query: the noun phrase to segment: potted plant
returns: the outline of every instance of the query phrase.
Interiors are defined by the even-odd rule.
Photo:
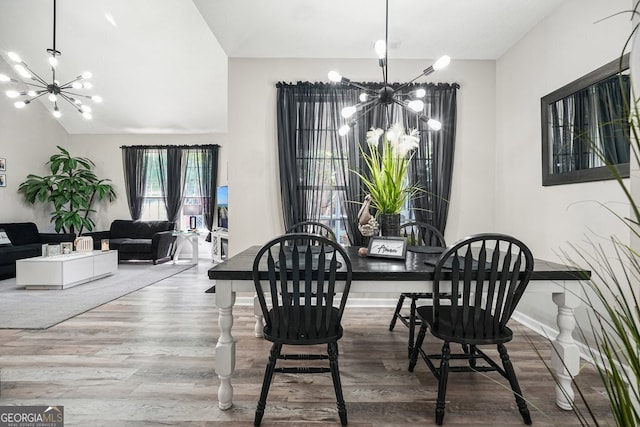
[[[53,154],[47,163],[52,175],[42,176],[29,174],[26,180],[19,185],[18,192],[22,193],[26,201],[31,204],[40,203],[53,204],[54,210],[51,214],[51,222],[54,223],[56,232],[73,233],[81,234],[84,230],[91,231],[95,224],[89,215],[96,211],[91,207],[95,201],[107,200],[111,202],[117,198],[109,179],[99,179],[93,171],[95,163],[89,159],[81,157],[72,157],[68,151],[57,145],[59,153]]]
[[[406,177],[413,150],[418,147],[418,131],[413,129],[407,135],[401,125],[397,123],[385,132],[381,129],[372,129],[367,132],[366,138],[369,152],[362,151],[367,171],[363,173],[356,171],[368,195],[367,200],[376,211],[383,236],[399,236],[400,212],[408,199],[414,197],[420,188],[409,183]]]

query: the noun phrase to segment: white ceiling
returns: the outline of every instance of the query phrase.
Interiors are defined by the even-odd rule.
[[[192,133],[227,132],[227,58],[373,58],[372,42],[385,36],[385,0],[58,0],[56,46],[62,53],[57,73],[58,80],[70,80],[86,70],[92,71],[94,88],[88,93],[102,95],[104,102],[95,106],[92,121],[87,121],[69,107],[61,106],[61,123],[69,133]],[[434,59],[446,53],[454,59],[497,59],[537,23],[565,0],[389,0],[389,57],[394,58]],[[0,0],[0,54],[8,63],[7,52],[14,51],[35,71],[47,80],[52,78],[48,69],[46,49],[52,47],[53,0]],[[7,72],[9,66],[0,62],[0,72]],[[105,18],[107,14],[113,17],[114,25]],[[12,102],[3,95],[0,102]]]

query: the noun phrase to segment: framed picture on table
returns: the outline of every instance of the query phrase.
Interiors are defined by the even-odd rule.
[[[372,257],[376,257],[398,259],[406,259],[407,243],[406,237],[370,237],[367,256]]]

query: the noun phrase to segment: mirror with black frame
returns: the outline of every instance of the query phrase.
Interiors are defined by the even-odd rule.
[[[629,55],[625,54],[622,58],[617,59],[541,98],[542,150],[542,184],[545,186],[613,179],[612,166],[623,177],[629,177],[629,160],[630,152],[628,119],[630,94]]]

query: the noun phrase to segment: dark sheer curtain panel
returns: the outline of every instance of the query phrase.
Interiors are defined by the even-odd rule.
[[[144,199],[144,193],[146,184],[147,168],[147,154],[150,150],[146,147],[135,147],[122,147],[123,165],[125,188],[130,213],[133,220],[139,220],[141,216]]]
[[[296,223],[309,220],[320,221],[322,217],[330,217],[335,203],[339,203],[342,213],[347,219],[343,224],[348,237],[352,243],[360,237],[356,227],[355,218],[359,209],[357,202],[361,200],[359,185],[352,185],[353,177],[351,171],[354,167],[353,160],[360,157],[353,139],[339,138],[337,131],[341,121],[340,110],[349,103],[357,103],[358,91],[339,87],[330,84],[301,82],[297,84],[277,83],[277,123],[281,197],[285,229],[289,228]],[[336,221],[335,217],[326,221]]]
[[[357,215],[365,195],[359,179],[353,171],[364,171],[361,149],[367,153],[366,132],[372,127],[386,129],[399,120],[408,129],[418,129],[420,133],[420,146],[413,159],[410,170],[410,180],[426,190],[412,205],[416,219],[434,225],[443,233],[446,225],[451,186],[456,124],[456,94],[459,84],[409,85],[424,88],[427,92],[425,99],[429,116],[441,121],[444,127],[438,132],[431,131],[412,114],[406,114],[397,106],[377,106],[362,117],[345,137],[339,137],[337,131],[343,121],[340,112],[343,107],[357,103],[361,91],[353,86],[303,82],[291,84],[279,82],[277,86],[277,123],[281,197],[285,228],[301,221],[318,219],[326,206],[329,191],[338,195],[346,233],[351,245],[362,245],[362,237],[357,228]],[[359,83],[375,90],[383,86],[379,83]]]
[[[441,122],[443,127],[438,131],[428,131],[425,124],[418,127],[420,131],[420,139],[419,146],[412,160],[410,175],[412,183],[420,185],[425,191],[413,200],[414,213],[417,220],[434,225],[443,235],[446,227],[451,191],[456,134],[457,114],[457,94],[458,84],[439,83],[423,86],[427,93],[424,99],[429,110],[427,115]]]
[[[192,166],[196,169],[203,208],[203,215],[205,224],[209,232],[205,240],[207,242],[211,242],[211,232],[213,228],[217,204],[216,197],[219,145],[207,145],[190,148],[188,150],[188,167]]]
[[[185,149],[178,147],[169,147],[164,150],[158,150],[158,156],[160,167],[160,184],[162,192],[164,195],[164,202],[168,220],[177,223],[181,208],[182,208],[185,181],[185,170],[183,167],[183,159],[185,156]]]

